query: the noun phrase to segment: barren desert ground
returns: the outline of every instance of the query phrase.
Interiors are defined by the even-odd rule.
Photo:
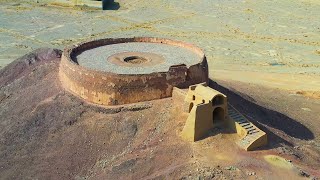
[[[88,7],[70,7],[47,0],[0,0],[0,174],[0,179],[320,179],[320,1],[316,0],[131,0],[118,0],[120,9],[103,11]],[[61,86],[58,75],[59,58],[64,47],[87,40],[103,38],[130,37],[136,36],[160,37],[189,42],[203,49],[207,57],[209,67],[210,87],[217,89],[229,97],[227,101],[268,134],[268,145],[255,151],[247,152],[239,148],[234,142],[235,137],[218,128],[216,133],[198,142],[192,143],[184,141],[178,136],[186,120],[172,117],[172,98],[168,98],[128,105],[104,108],[87,103],[65,91]],[[41,60],[34,63],[31,59],[39,56]]]

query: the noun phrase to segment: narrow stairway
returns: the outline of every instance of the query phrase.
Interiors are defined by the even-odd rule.
[[[229,119],[235,123],[235,128],[237,132],[241,138],[237,144],[242,148],[248,151],[262,146],[266,144],[267,142],[267,137],[266,133],[261,130],[252,123],[246,119],[243,115],[230,105],[228,107],[228,113]]]

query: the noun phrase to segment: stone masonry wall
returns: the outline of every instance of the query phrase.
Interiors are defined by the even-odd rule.
[[[72,93],[90,102],[103,105],[118,105],[171,97],[173,87],[187,88],[190,85],[208,81],[208,67],[206,58],[200,49],[190,44],[166,39],[152,38],[121,38],[119,39],[104,39],[87,42],[65,49],[62,55],[59,74],[62,83],[65,88]],[[157,72],[149,74],[139,74],[135,75],[129,74],[118,74],[107,72],[102,72],[89,69],[78,65],[75,56],[85,50],[109,44],[124,43],[126,42],[145,42],[162,43],[184,47],[197,53],[200,58],[198,63],[189,67],[182,65],[171,66],[168,72]]]

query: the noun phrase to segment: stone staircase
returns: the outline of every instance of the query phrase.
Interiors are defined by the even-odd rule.
[[[252,123],[247,120],[243,115],[230,105],[228,107],[228,114],[229,118],[234,126],[235,129],[237,133],[240,137],[240,139],[237,143],[240,147],[248,151],[252,150],[259,147],[263,146],[267,144],[267,137],[266,133],[261,130]]]

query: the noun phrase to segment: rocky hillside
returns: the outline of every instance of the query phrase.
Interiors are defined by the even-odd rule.
[[[263,117],[276,118],[276,122],[285,117],[261,107],[256,112],[256,118],[266,125],[265,129],[271,134],[269,147],[253,152],[245,152],[237,147],[234,143],[235,136],[221,133],[222,129],[217,129],[205,139],[196,143],[189,143],[181,140],[179,133],[183,126],[185,119],[178,119],[171,116],[172,102],[171,98],[123,106],[109,107],[102,107],[89,104],[63,90],[60,85],[58,74],[60,50],[52,49],[39,49],[16,60],[4,68],[0,70],[0,179],[140,179],[219,179],[275,178],[281,176],[296,178],[319,176],[316,167],[319,167],[319,154],[312,144],[308,146],[283,143],[276,134],[281,134],[291,140],[290,129],[276,130],[282,127],[276,123],[270,123]],[[252,113],[257,106],[238,95],[229,92],[230,99],[237,107],[244,104],[251,109],[240,109]],[[285,158],[268,158],[270,154],[278,154]],[[310,132],[304,131],[310,134],[296,137],[314,138]],[[215,85],[222,90],[228,91],[219,86]],[[313,157],[309,159],[304,156]],[[275,166],[272,162],[277,162]],[[279,162],[282,166],[278,167]]]

